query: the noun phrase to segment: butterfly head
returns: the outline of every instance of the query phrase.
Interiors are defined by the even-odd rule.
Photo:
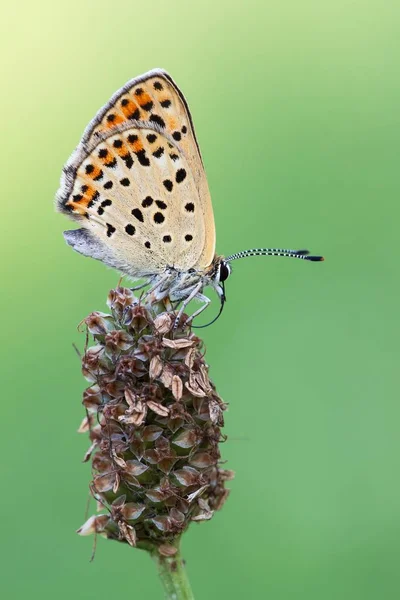
[[[208,285],[211,285],[216,291],[221,300],[221,301],[225,301],[225,289],[224,284],[232,272],[232,268],[227,260],[222,256],[215,256],[213,262],[209,271],[207,275],[208,281]]]
[[[217,275],[219,282],[224,282],[230,275],[232,271],[232,269],[228,262],[221,258],[219,265],[218,271]]]

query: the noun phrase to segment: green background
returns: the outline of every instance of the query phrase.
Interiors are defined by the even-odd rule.
[[[211,522],[191,526],[182,543],[196,599],[243,598],[362,600],[399,598],[400,511],[398,362],[399,208],[400,5],[398,0],[176,1],[24,1],[4,4],[0,20],[1,80],[1,333],[2,399],[1,456],[2,468],[1,586],[7,598],[160,598],[163,593],[148,555],[100,538],[95,562],[89,563],[93,538],[79,538],[74,531],[84,520],[90,467],[80,464],[88,439],[75,433],[82,416],[81,393],[85,385],[72,343],[84,346],[75,326],[92,310],[104,310],[107,291],[117,283],[118,274],[73,252],[63,241],[62,232],[70,224],[52,208],[62,166],[94,113],[126,80],[157,66],[167,69],[183,89],[191,107],[213,197],[220,254],[258,246],[307,247],[326,256],[325,264],[258,258],[234,263],[234,274],[227,283],[228,303],[223,318],[204,332],[212,378],[229,407],[225,422],[229,439],[222,449],[228,467],[237,471],[228,503]],[[218,309],[216,301],[206,317]]]

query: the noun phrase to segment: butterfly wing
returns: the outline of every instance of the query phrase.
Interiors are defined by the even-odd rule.
[[[72,188],[62,205],[62,210],[83,222],[85,231],[67,232],[66,240],[79,252],[91,256],[96,247],[96,257],[132,276],[143,276],[162,272],[166,266],[174,266],[180,270],[187,270],[196,264],[204,248],[206,216],[188,160],[171,138],[164,135],[158,127],[143,123],[132,127],[128,124],[98,137],[80,163],[71,181]]]
[[[211,264],[215,249],[215,232],[212,208],[207,182],[189,110],[182,94],[167,73],[157,69],[127,83],[96,116],[85,132],[81,142],[65,168],[58,196],[58,209],[82,223],[83,229],[66,232],[66,239],[77,251],[100,260],[133,276],[140,276],[162,272],[166,266],[174,266],[182,271],[191,268],[203,270]]]

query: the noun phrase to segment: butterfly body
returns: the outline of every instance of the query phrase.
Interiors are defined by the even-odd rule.
[[[86,129],[80,143],[64,168],[56,201],[58,210],[80,224],[82,228],[64,232],[66,242],[81,254],[97,259],[134,279],[147,278],[158,298],[169,296],[171,300],[183,301],[180,313],[191,299],[198,298],[207,306],[209,300],[201,294],[205,286],[212,285],[223,302],[225,296],[222,283],[230,273],[227,260],[215,255],[215,229],[212,205],[204,168],[189,109],[184,97],[170,76],[164,70],[156,69],[130,81],[116,93],[98,113]]]

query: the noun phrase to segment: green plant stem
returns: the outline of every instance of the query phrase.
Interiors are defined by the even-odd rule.
[[[152,555],[157,564],[159,573],[165,592],[165,598],[169,600],[194,600],[194,598],[185,568],[183,559],[178,545],[178,550],[176,554],[170,557],[164,557],[159,555],[158,552],[153,552]]]

